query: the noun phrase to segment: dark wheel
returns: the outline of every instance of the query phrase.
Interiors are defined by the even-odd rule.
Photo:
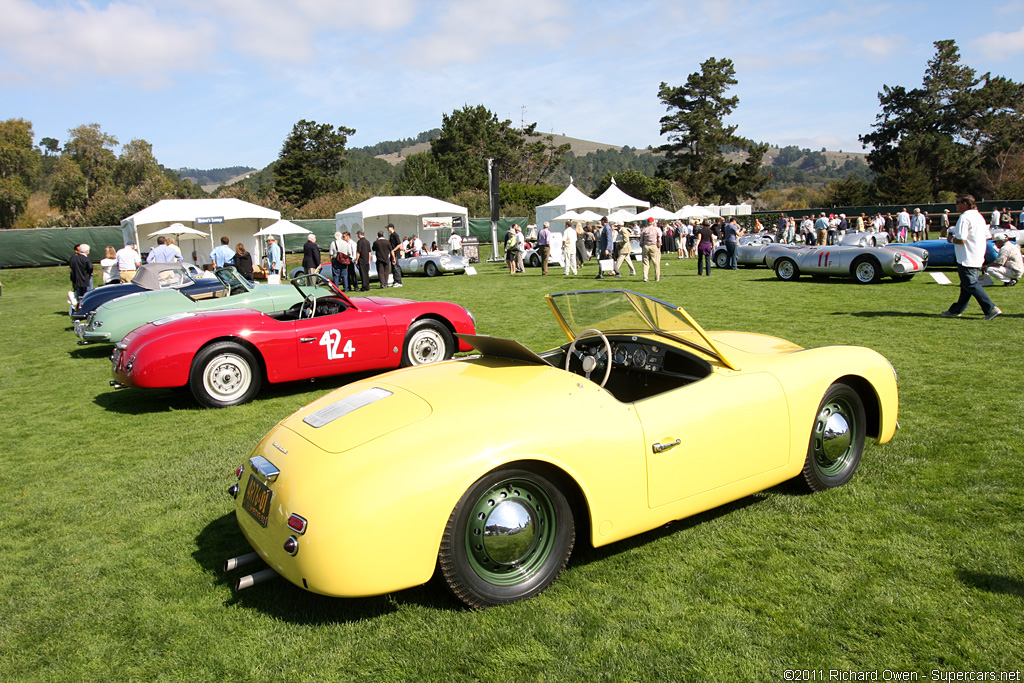
[[[872,256],[860,256],[853,262],[851,270],[855,280],[861,284],[873,284],[879,282],[881,278],[881,269],[879,264]]]
[[[573,548],[575,537],[573,514],[567,500],[554,481],[539,473],[523,469],[501,469],[490,472],[472,485],[452,511],[442,538],[438,559],[439,571],[453,594],[468,605],[478,609],[522,600],[538,594],[552,584],[564,569]]]
[[[541,260],[538,254],[532,254],[530,258],[530,267],[541,267]]]
[[[807,486],[813,491],[820,491],[842,485],[849,481],[858,467],[864,446],[866,419],[863,405],[857,393],[848,384],[836,383],[829,387],[818,408],[811,434],[803,474]]]
[[[426,261],[424,268],[424,272],[427,277],[435,277],[438,273],[438,269],[436,264],[432,261]]]
[[[728,266],[728,253],[723,250],[715,253],[714,260],[716,267],[724,269]]]
[[[261,383],[261,372],[260,367],[254,356],[248,349],[234,342],[218,342],[201,349],[193,360],[189,380],[189,387],[196,400],[206,407],[217,408],[242,404],[251,400],[259,390]]]
[[[411,325],[406,334],[401,365],[406,367],[431,363],[451,358],[454,352],[454,340],[449,330],[440,322],[433,320],[422,320]]]
[[[799,271],[794,261],[788,258],[781,258],[775,261],[774,269],[778,279],[785,281],[791,281],[796,280],[799,276]]]

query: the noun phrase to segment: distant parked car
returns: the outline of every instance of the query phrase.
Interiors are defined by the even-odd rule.
[[[884,246],[889,244],[888,233],[884,232],[849,232],[838,237],[838,245],[849,246],[858,246],[865,247]]]
[[[765,256],[769,249],[787,246],[776,244],[770,237],[757,235],[740,237],[736,252],[738,265],[746,267],[753,267],[765,265]],[[721,243],[713,252],[712,259],[718,268],[726,268],[728,264],[728,258],[727,247]]]
[[[925,270],[929,261],[928,252],[903,244],[880,247],[867,247],[835,245],[831,246],[779,247],[769,249],[766,255],[766,264],[773,269],[780,280],[791,281],[804,274],[819,277],[851,277],[860,284],[878,283],[883,276],[889,276],[896,280],[907,280],[917,273]]]
[[[90,312],[107,302],[133,293],[166,289],[175,289],[196,288],[188,290],[193,294],[205,291],[214,291],[222,286],[210,272],[210,277],[204,277],[204,273],[193,264],[175,263],[154,263],[140,265],[131,283],[111,284],[94,289],[74,303],[69,302],[69,314],[73,320],[84,320]]]

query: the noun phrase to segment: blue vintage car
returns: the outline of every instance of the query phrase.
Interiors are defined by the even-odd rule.
[[[945,239],[934,239],[908,243],[911,246],[926,250],[929,254],[928,268],[943,267],[956,267],[954,245]],[[993,262],[999,253],[990,239],[987,244],[985,258],[986,263]]]
[[[213,292],[224,287],[210,272],[206,278],[203,272],[191,264],[177,263],[152,263],[140,265],[131,283],[106,285],[92,290],[79,300],[69,303],[69,315],[76,320],[84,320],[93,311],[103,304],[118,298],[139,292],[169,289],[186,289],[193,294]]]

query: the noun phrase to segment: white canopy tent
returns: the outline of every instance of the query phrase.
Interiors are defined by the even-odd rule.
[[[262,237],[266,238],[272,235],[276,237],[280,237],[280,244],[283,253],[286,252],[284,236],[290,234],[299,234],[306,235],[313,232],[287,220],[280,220],[254,233],[254,237]],[[265,250],[266,240],[259,242],[261,250]]]
[[[612,177],[610,186],[594,201],[600,202],[602,207],[607,207],[607,210],[624,209],[636,213],[638,209],[651,207],[650,202],[634,198],[628,195],[617,186],[614,177]]]
[[[162,200],[121,221],[123,242],[134,241],[142,252],[147,252],[156,246],[157,233],[175,223],[198,230],[204,227],[210,230],[208,246],[200,244],[205,240],[196,240],[191,254],[183,250],[184,259],[201,267],[210,262],[209,254],[221,236],[227,236],[231,245],[242,243],[253,253],[255,263],[260,257],[259,244],[253,237],[253,232],[280,220],[280,212],[232,198],[215,198],[211,199],[168,199]],[[171,233],[183,236],[187,231]],[[140,240],[140,232],[147,236]]]
[[[563,221],[561,226],[552,225],[551,229],[557,231],[563,229],[566,221],[557,217],[571,210],[589,209],[599,211],[603,214],[607,213],[608,207],[598,200],[588,197],[574,185],[570,178],[570,185],[557,197],[548,203],[535,207],[537,225],[541,225],[545,222]]]
[[[619,209],[607,215],[610,222],[615,223],[629,223],[639,220],[636,213],[623,209]]]
[[[381,196],[372,198],[335,214],[336,232],[349,231],[354,239],[358,230],[363,230],[371,243],[379,230],[385,232],[387,223],[393,223],[398,234],[403,237],[415,235],[428,244],[432,241],[437,241],[439,246],[448,240],[449,234],[439,234],[439,228],[424,227],[422,219],[430,217],[452,217],[457,231],[464,236],[468,236],[469,224],[468,210],[463,207],[427,196]]]

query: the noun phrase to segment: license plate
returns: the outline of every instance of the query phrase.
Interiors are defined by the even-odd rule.
[[[255,477],[255,475],[251,474],[250,475],[243,498],[242,506],[261,526],[265,528],[267,524],[272,496],[272,491]]]

